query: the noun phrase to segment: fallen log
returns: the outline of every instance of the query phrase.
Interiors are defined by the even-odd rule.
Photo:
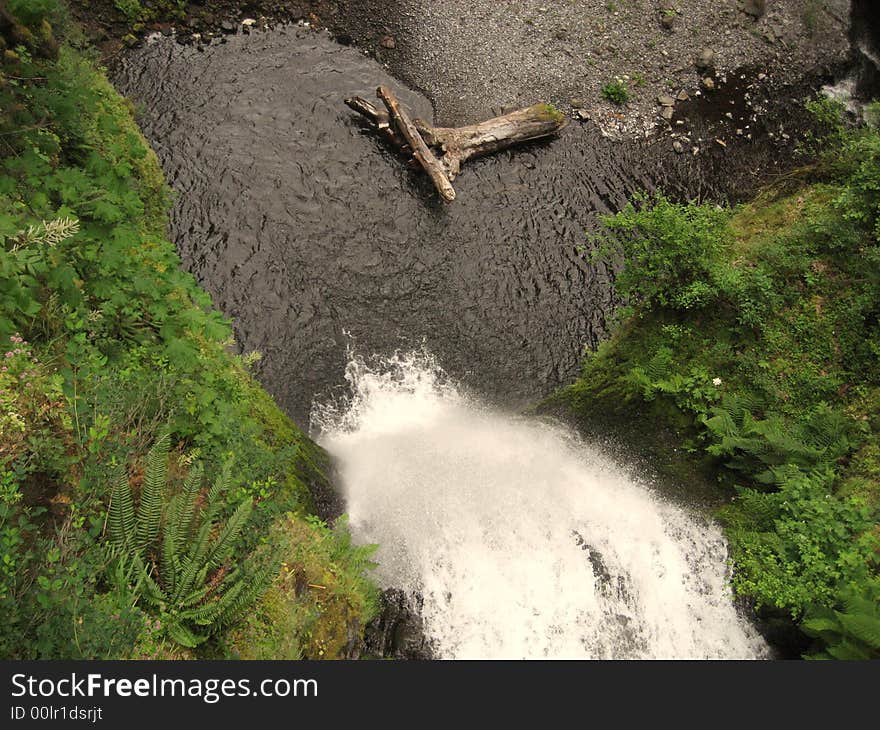
[[[438,192],[445,201],[450,202],[455,199],[455,192],[440,162],[429,149],[420,133],[412,121],[400,105],[393,93],[387,87],[381,86],[377,90],[377,95],[384,103],[395,125],[397,132],[405,139],[412,150],[413,156],[432,180]]]
[[[450,202],[455,199],[455,191],[451,184],[460,172],[462,164],[474,157],[493,153],[511,146],[557,134],[567,124],[567,119],[549,104],[538,104],[473,125],[455,128],[447,127],[433,127],[418,119],[411,119],[388,87],[379,86],[376,94],[383,102],[387,111],[360,97],[347,98],[345,103],[368,120],[380,135],[405,155],[411,154],[415,161],[431,179],[443,200]]]

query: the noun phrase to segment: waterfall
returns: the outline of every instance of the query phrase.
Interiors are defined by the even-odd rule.
[[[737,612],[730,595],[726,543],[716,523],[667,502],[619,465],[561,425],[499,412],[451,381],[428,353],[414,352],[375,362],[353,357],[347,367],[350,396],[313,407],[312,422],[320,441],[338,463],[352,531],[359,543],[378,543],[376,579],[422,597],[424,626],[439,656],[448,658],[766,658],[767,647],[748,621]]]

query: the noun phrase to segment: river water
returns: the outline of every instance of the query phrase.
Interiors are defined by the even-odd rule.
[[[177,194],[171,230],[185,264],[234,323],[239,348],[263,353],[258,377],[295,421],[311,424],[338,464],[355,537],[380,543],[380,581],[423,595],[426,631],[443,657],[759,657],[766,646],[734,609],[727,588],[726,546],[717,527],[666,503],[632,475],[561,427],[508,415],[576,377],[581,353],[602,339],[613,303],[609,265],[589,262],[579,250],[600,214],[618,209],[632,193],[671,179],[634,146],[616,145],[573,123],[559,139],[473,161],[456,181],[457,202],[441,205],[427,183],[369,135],[341,100],[355,94],[372,97],[378,84],[390,85],[416,114],[431,118],[428,100],[402,86],[360,52],[306,30],[290,27],[238,36],[200,50],[165,37],[131,52],[117,69],[115,83],[139,105],[139,120]],[[689,176],[683,186],[703,184],[700,176]]]

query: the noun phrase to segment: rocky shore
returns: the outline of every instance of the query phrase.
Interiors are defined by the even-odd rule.
[[[546,0],[519,0],[511,3],[409,0],[390,3],[377,0],[309,0],[287,1],[196,0],[180,9],[161,11],[164,0],[142,0],[143,14],[137,18],[123,16],[114,0],[71,0],[75,14],[107,58],[152,33],[175,34],[181,41],[199,44],[221,42],[225,35],[292,20],[332,32],[344,44],[355,44],[433,101],[438,124],[462,124],[542,100],[551,102],[578,120],[594,122],[605,135],[622,138],[644,137],[671,125],[679,102],[713,92],[741,69],[754,69],[754,80],[773,87],[795,83],[806,75],[829,76],[850,56],[850,0],[574,0],[565,3]]]

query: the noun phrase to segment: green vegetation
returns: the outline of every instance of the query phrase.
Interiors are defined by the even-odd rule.
[[[259,562],[255,555],[239,556],[234,565],[230,559],[241,541],[243,531],[253,511],[253,498],[245,497],[232,512],[225,525],[219,526],[218,520],[229,490],[230,473],[228,468],[222,470],[205,496],[202,487],[202,467],[197,464],[191,467],[179,493],[168,499],[168,471],[170,437],[164,433],[148,455],[142,482],[139,506],[135,511],[128,474],[123,470],[112,490],[108,518],[111,546],[116,549],[109,574],[123,577],[121,588],[131,590],[134,598],[157,612],[168,636],[182,646],[193,648],[241,617],[267,589],[280,567],[280,557],[275,561],[271,552]]]
[[[864,611],[865,601],[875,600],[880,548],[880,212],[880,133],[872,127],[846,131],[825,117],[826,131],[814,140],[830,146],[819,161],[747,205],[731,210],[707,204],[674,203],[662,196],[639,198],[608,220],[592,255],[623,262],[615,287],[627,303],[612,338],[585,359],[582,378],[558,397],[586,422],[604,410],[628,421],[643,418],[675,439],[672,445],[684,450],[697,470],[715,476],[720,494],[733,496],[719,512],[731,543],[734,587],[768,620],[803,621],[803,629],[821,643],[814,651],[836,656],[876,653],[877,616]]]
[[[136,22],[141,18],[144,12],[139,0],[114,0],[114,5],[123,15],[129,22]]]
[[[616,105],[621,106],[627,103],[630,97],[628,88],[625,82],[619,79],[615,79],[604,84],[601,89],[601,94],[604,99]]]
[[[73,47],[62,8],[56,0],[9,0],[0,30],[0,548],[0,654],[3,658],[250,656],[269,658],[337,656],[350,647],[376,606],[375,591],[366,578],[369,549],[351,546],[343,527],[332,531],[310,515],[312,487],[326,488],[326,455],[291,423],[247,372],[252,358],[232,355],[231,328],[181,266],[165,228],[169,196],[158,163],[133,121],[132,111],[85,53]],[[203,494],[200,464],[225,466],[209,476],[216,486]]]
[[[869,583],[859,591],[849,589],[840,594],[841,611],[820,607],[811,610],[802,625],[804,630],[808,635],[817,639],[821,648],[806,657],[812,659],[829,659],[852,660],[880,659],[880,581],[874,581]]]

